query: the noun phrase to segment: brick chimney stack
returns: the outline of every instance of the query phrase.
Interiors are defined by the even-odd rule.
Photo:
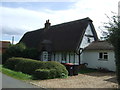
[[[46,20],[45,27],[45,29],[49,29],[49,28],[51,24],[49,21],[49,20],[50,19]]]

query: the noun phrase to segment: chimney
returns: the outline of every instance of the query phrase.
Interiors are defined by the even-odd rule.
[[[49,28],[51,24],[50,22],[49,24],[49,20],[50,19],[46,20],[45,27],[45,29],[49,29]]]

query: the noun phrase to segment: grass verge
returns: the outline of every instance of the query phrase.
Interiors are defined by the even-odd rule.
[[[93,69],[85,68],[81,68],[83,69],[80,69],[78,73],[81,74],[89,73],[93,72],[97,72],[97,70]]]
[[[31,80],[32,78],[32,76],[27,74],[21,73],[23,72],[18,72],[5,68],[1,65],[0,66],[0,72],[2,72],[2,73],[17,79],[22,80]]]

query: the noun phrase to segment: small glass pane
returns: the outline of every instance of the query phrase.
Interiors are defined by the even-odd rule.
[[[89,37],[88,39],[88,43],[90,43],[91,42]]]
[[[104,55],[104,59],[108,59],[108,55]]]
[[[99,53],[99,59],[102,59],[103,57],[103,53]]]

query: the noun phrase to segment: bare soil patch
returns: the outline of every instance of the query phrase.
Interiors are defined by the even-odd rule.
[[[46,88],[118,88],[118,86],[115,73],[108,73],[96,72],[92,72],[94,73],[80,74],[76,76],[71,76],[65,79],[57,79],[41,80],[34,80],[30,82],[30,83]]]

